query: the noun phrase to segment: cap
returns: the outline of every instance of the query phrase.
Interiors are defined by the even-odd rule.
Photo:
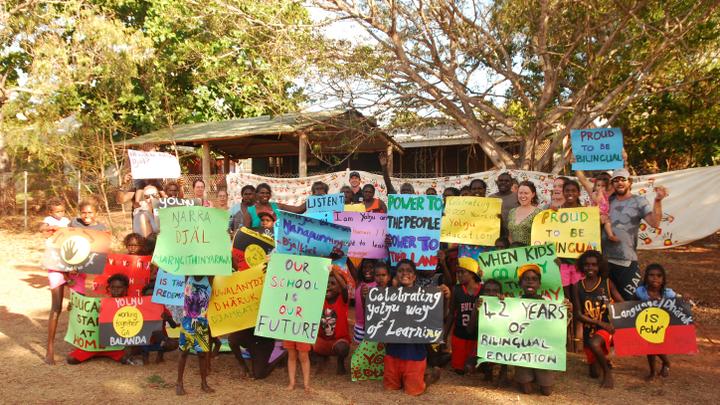
[[[458,266],[473,273],[478,274],[479,266],[478,262],[474,259],[470,257],[460,257],[458,260]]]
[[[617,177],[623,177],[627,179],[631,178],[630,177],[630,174],[628,170],[624,168],[623,168],[612,171],[611,180]]]
[[[529,264],[525,264],[518,267],[517,272],[518,279],[520,279],[525,272],[530,271],[534,271],[538,273],[539,275],[542,273],[539,265],[532,263],[527,263]]]
[[[349,175],[350,179],[352,177],[356,177],[360,178],[360,176],[359,172],[355,171],[351,171]]]

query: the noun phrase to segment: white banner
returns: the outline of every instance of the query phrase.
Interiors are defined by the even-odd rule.
[[[146,152],[129,149],[127,150],[131,167],[131,172],[133,179],[176,179],[180,177],[181,171],[177,157],[171,154],[162,152]]]
[[[659,249],[683,245],[708,236],[720,229],[720,166],[715,166],[633,177],[632,194],[643,195],[652,203],[654,196],[654,186],[665,186],[670,194],[663,202],[663,216],[660,228],[653,228],[644,223],[640,227],[638,249]],[[241,203],[240,192],[243,185],[267,183],[271,186],[273,194],[272,200],[293,205],[300,205],[310,193],[312,182],[321,181],[329,185],[329,193],[337,193],[343,185],[348,185],[349,171],[344,171],[302,178],[276,178],[240,173],[227,175],[228,192],[231,203]],[[435,178],[391,178],[396,191],[404,181],[412,184],[417,194],[424,193],[427,188],[434,187],[440,195],[446,187],[455,187],[459,189],[474,179],[483,179],[487,184],[487,196],[497,191],[495,180],[497,176],[505,171],[490,171],[466,175]],[[506,170],[519,181],[530,180],[536,185],[541,205],[549,203],[553,179],[558,176],[545,173],[516,170]],[[376,196],[387,201],[387,191],[381,175],[360,171],[361,184],[373,184],[376,189]],[[583,190],[581,200],[585,206],[588,202],[588,195]]]

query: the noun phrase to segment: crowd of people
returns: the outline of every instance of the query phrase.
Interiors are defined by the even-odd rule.
[[[346,258],[344,266],[332,266],[323,310],[335,317],[330,326],[324,316],[316,344],[282,341],[283,355],[274,356],[282,342],[254,335],[253,328],[233,333],[226,337],[244,375],[259,379],[267,377],[278,364],[287,363],[290,390],[295,386],[297,366],[299,361],[305,389],[309,389],[311,364],[320,368],[329,357],[337,357],[337,373],[346,374],[345,364],[353,349],[364,337],[364,305],[369,289],[376,287],[439,286],[446,302],[445,320],[441,344],[386,344],[383,384],[386,389],[403,390],[410,395],[420,395],[440,377],[440,369],[447,366],[459,374],[483,373],[486,379],[505,383],[513,380],[522,393],[531,393],[534,383],[542,394],[551,395],[555,372],[544,370],[487,363],[478,364],[477,349],[479,306],[485,296],[503,297],[502,283],[483,277],[483,270],[476,259],[459,256],[457,244],[441,244],[436,271],[419,271],[411,260],[404,259],[392,267],[388,261],[363,258]],[[590,181],[582,171],[576,173],[579,182],[566,177],[556,177],[550,202],[540,207],[536,185],[530,181],[518,181],[505,171],[496,177],[497,192],[487,196],[502,199],[501,234],[492,250],[529,245],[533,218],[543,210],[581,207],[580,194],[584,187],[601,213],[602,253],[589,249],[576,260],[560,259],[560,271],[567,304],[573,315],[568,334],[569,349],[585,351],[590,377],[600,379],[601,387],[613,387],[612,368],[608,356],[613,340],[614,329],[608,318],[609,304],[626,300],[653,300],[676,295],[667,285],[665,270],[658,264],[650,264],[641,275],[638,263],[637,240],[641,219],[651,226],[658,226],[667,191],[661,187],[656,188],[654,202],[631,193],[632,181],[626,168],[611,172],[601,172]],[[207,200],[205,182],[197,179],[192,185],[192,196],[182,195],[183,184],[172,181],[134,180],[128,175],[118,195],[118,202],[133,202],[132,231],[123,241],[128,255],[151,255],[160,226],[152,202],[162,197],[193,198],[202,206],[229,210],[228,231],[231,237],[242,227],[258,230],[271,236],[275,219],[281,210],[301,214],[307,209],[304,203],[296,206],[274,202],[269,184],[246,185],[241,188],[241,203],[229,207],[227,190],[219,186],[215,201]],[[93,353],[77,348],[67,355],[68,364],[77,364],[98,356],[109,357],[121,363],[132,363],[138,355],[147,363],[149,353],[181,349],[176,392],[184,395],[183,374],[188,353],[195,352],[200,361],[201,389],[212,392],[207,380],[212,354],[219,349],[219,340],[211,335],[206,316],[213,282],[212,276],[188,276],[186,280],[184,309],[178,315],[167,311],[162,316],[168,325],[182,327],[179,339],[172,339],[160,332],[151,346]],[[66,287],[85,295],[86,274],[48,269],[52,303],[49,320],[46,362],[54,365],[54,342]],[[41,230],[50,233],[67,226],[104,231],[106,227],[97,221],[98,207],[92,199],[78,204],[79,216],[69,221],[64,204],[54,199],[48,202],[48,213]],[[346,206],[368,212],[385,213],[388,209],[371,184],[362,185],[359,172],[350,172],[347,186],[342,187]],[[523,298],[542,299],[538,294],[542,272],[537,264],[523,263],[516,268]],[[486,197],[487,185],[482,179],[473,179],[465,188],[425,189],[426,195]],[[648,356],[649,379],[669,376],[670,362],[666,355]],[[108,294],[113,297],[126,296],[129,283],[127,276],[120,274],[108,278]],[[310,187],[312,196],[329,193],[328,184],[317,182]],[[400,185],[399,194],[416,194],[410,183]],[[153,268],[150,282],[143,290],[151,295],[157,268]],[[396,191],[385,170],[386,188],[391,195]]]

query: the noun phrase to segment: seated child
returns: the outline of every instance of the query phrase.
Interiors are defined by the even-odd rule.
[[[162,363],[164,360],[164,352],[168,352],[176,350],[178,347],[178,340],[169,338],[165,329],[166,324],[175,329],[178,326],[169,310],[165,306],[161,316],[163,321],[162,328],[159,330],[153,331],[150,341],[151,345],[142,346],[137,348],[142,352],[142,359],[143,365],[149,364],[149,352],[157,352],[156,363]],[[143,287],[142,294],[148,300],[153,293],[154,282]]]
[[[344,364],[345,359],[349,353],[350,345],[350,340],[348,324],[348,314],[349,298],[345,280],[338,267],[333,266],[327,285],[326,297],[323,308],[318,337],[312,348],[314,354],[321,357],[324,362],[329,356],[337,356],[337,374],[341,375],[346,372]]]
[[[480,308],[483,302],[483,297],[490,296],[502,298],[502,286],[500,282],[494,279],[490,279],[485,281],[481,288],[479,297],[473,311],[467,328],[478,333],[478,319]],[[485,381],[492,381],[495,365],[497,364],[489,362],[483,362],[479,367],[485,376]],[[477,364],[478,359],[477,356],[471,356],[466,363],[466,372],[470,374],[475,372],[478,367]],[[508,369],[507,365],[503,364],[500,368],[497,384],[502,385],[508,383],[507,373]]]

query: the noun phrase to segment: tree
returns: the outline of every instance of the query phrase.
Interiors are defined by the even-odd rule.
[[[349,19],[361,25],[372,39],[371,43],[350,44],[342,41],[330,50],[330,59],[339,61],[329,72],[345,72],[348,79],[365,80],[387,111],[406,108],[438,111],[466,129],[497,167],[549,170],[555,151],[568,152],[569,129],[589,127],[600,118],[612,123],[632,101],[663,91],[654,84],[656,76],[663,66],[688,53],[697,54],[710,39],[697,34],[708,31],[716,35],[718,27],[706,25],[717,16],[718,2],[709,0],[633,1],[556,0],[511,1],[413,0],[356,1],[352,0],[317,0],[316,5],[342,19]],[[489,127],[510,128],[514,134],[522,136],[522,153],[513,157],[491,137]],[[565,162],[561,158],[552,169],[559,170]]]

